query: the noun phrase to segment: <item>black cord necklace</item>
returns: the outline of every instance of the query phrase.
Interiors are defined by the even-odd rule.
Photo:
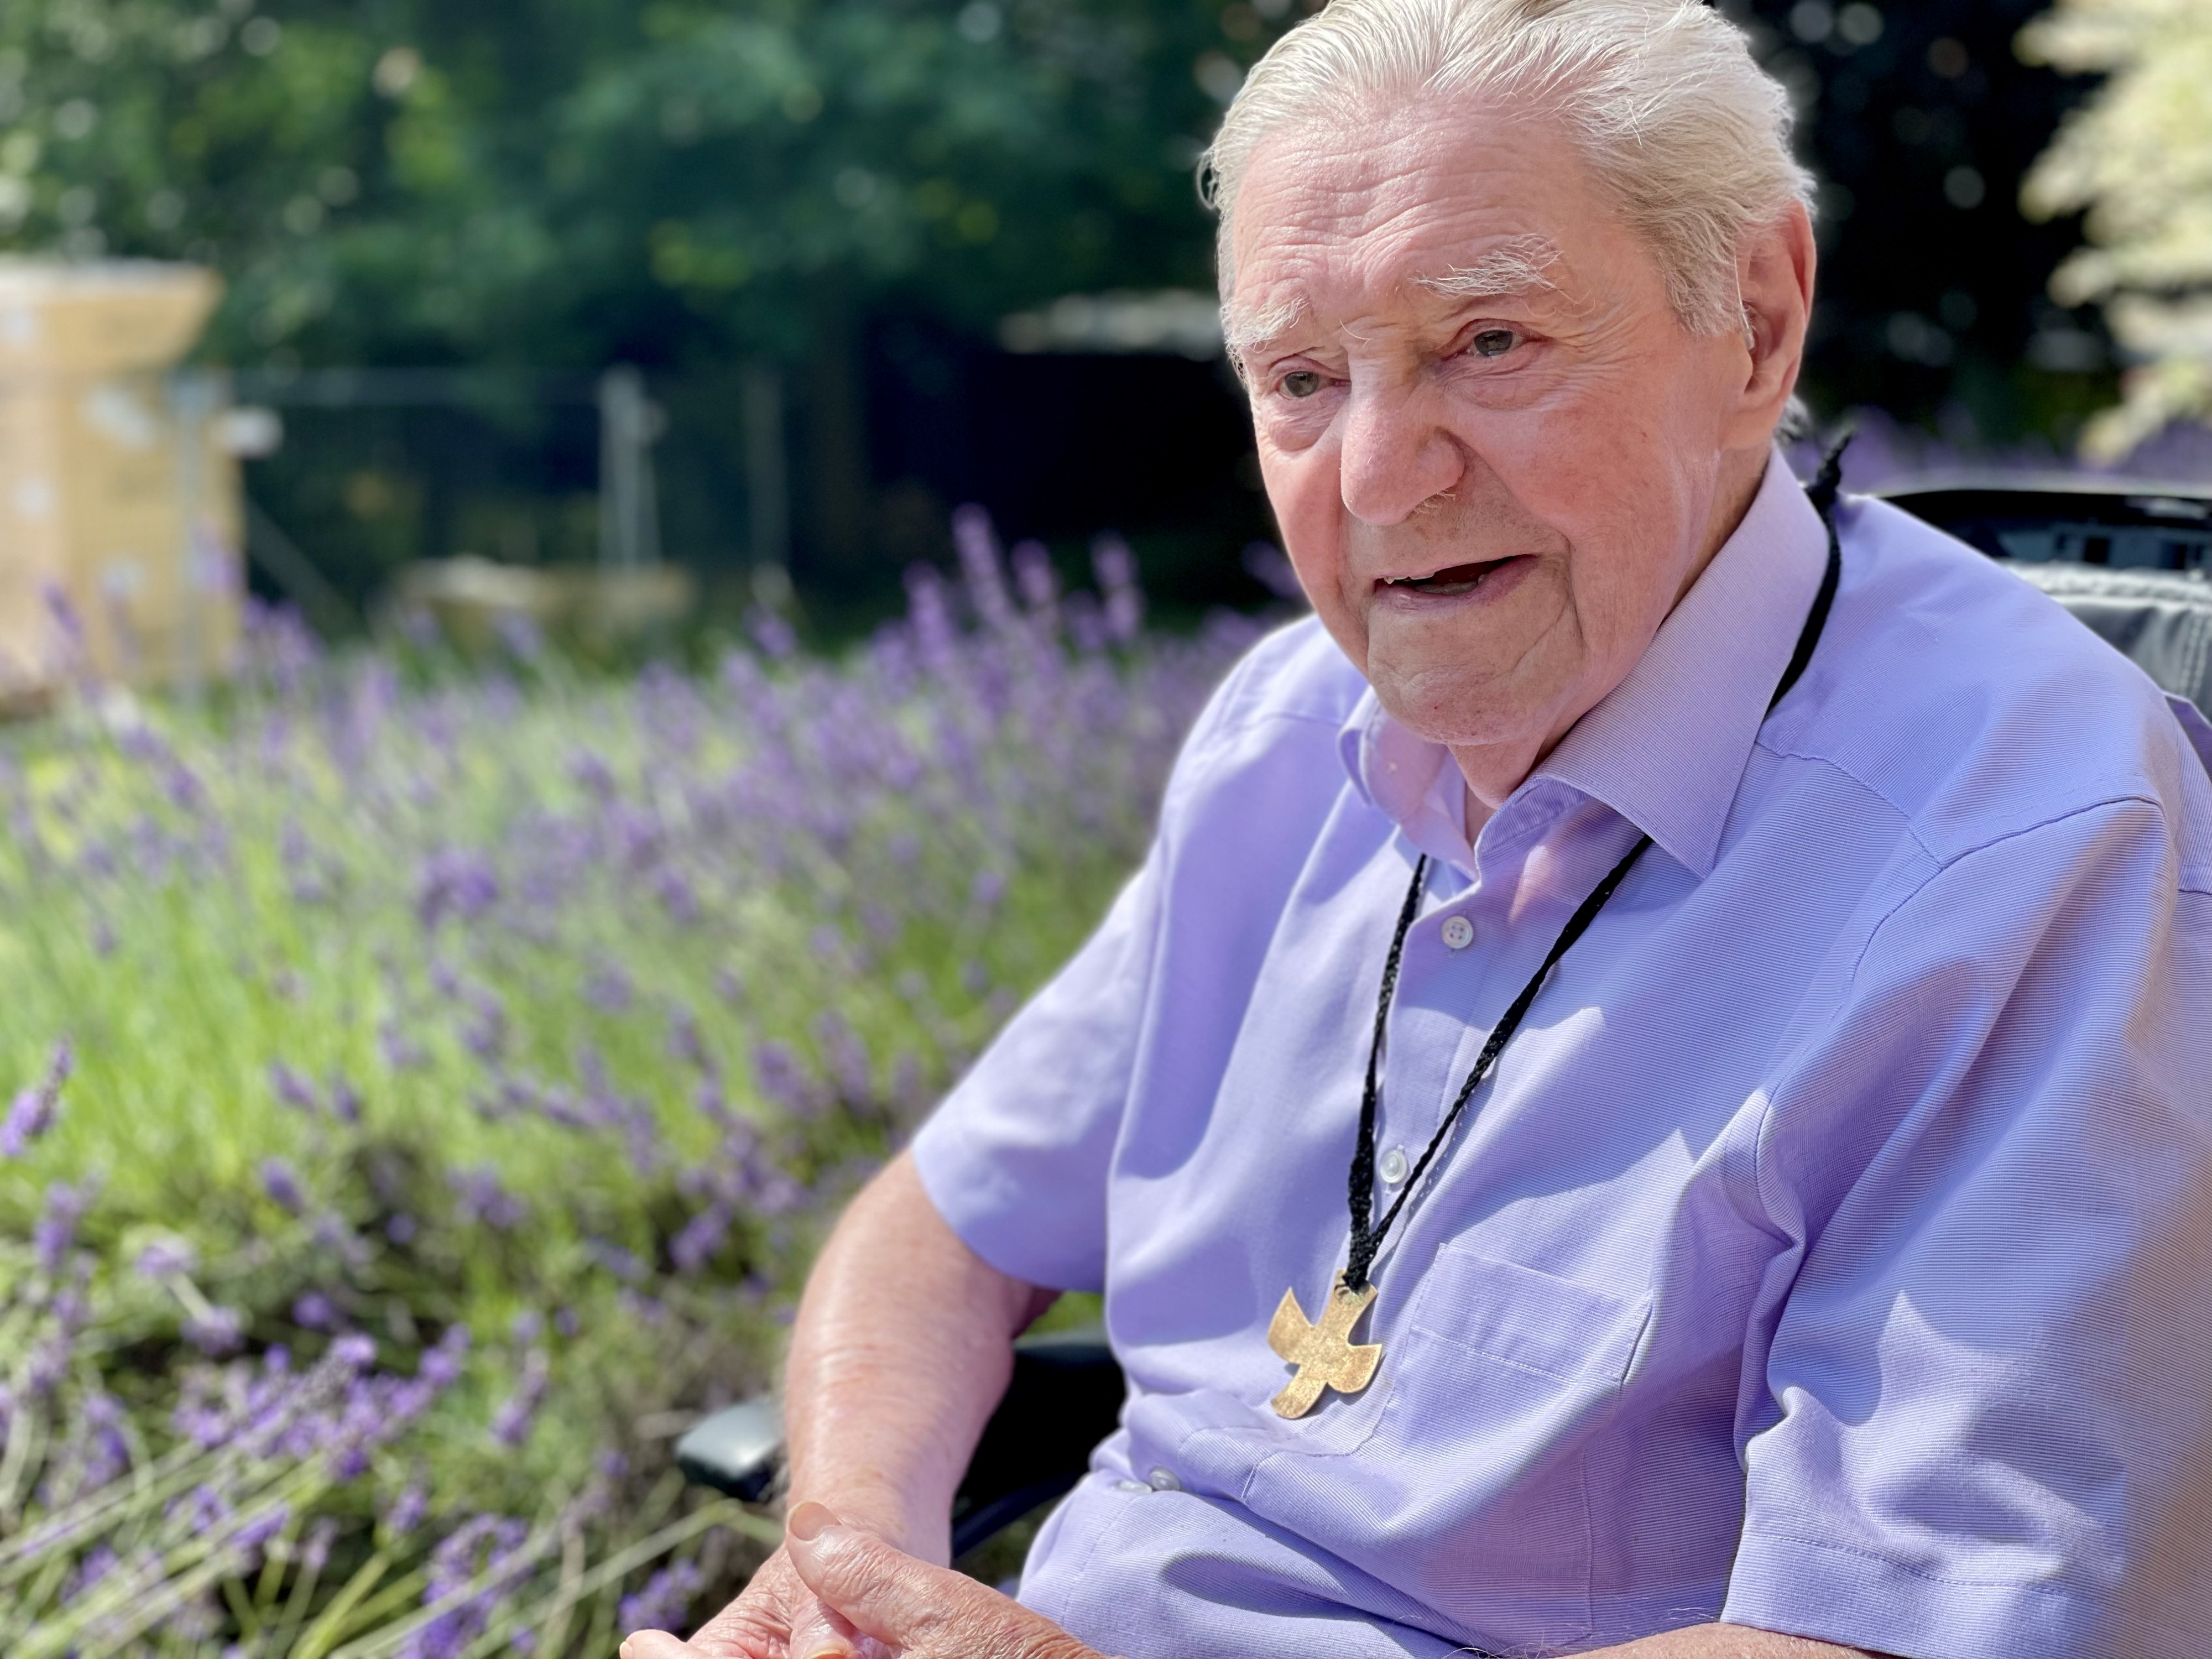
[[[1292,1291],[1287,1289],[1269,1327],[1269,1346],[1298,1372],[1271,1403],[1279,1415],[1294,1419],[1312,1408],[1326,1389],[1356,1394],[1370,1382],[1382,1354],[1380,1345],[1351,1345],[1350,1331],[1377,1293],[1369,1274],[1389,1231],[1413,1199],[1474,1093],[1494,1066],[1553,970],[1586,930],[1653,842],[1644,834],[1580,904],[1489,1036],[1440,1124],[1379,1224],[1371,1221],[1381,1060],[1404,947],[1425,890],[1430,860],[1423,854],[1417,860],[1384,963],[1361,1103],[1358,1139],[1348,1175],[1351,1240],[1346,1268],[1336,1282],[1319,1322],[1308,1322]],[[1825,626],[1840,578],[1841,555],[1833,510],[1845,437],[1827,453],[1808,495],[1827,530],[1826,568],[1793,653],[1767,706],[1770,714],[1808,666]]]

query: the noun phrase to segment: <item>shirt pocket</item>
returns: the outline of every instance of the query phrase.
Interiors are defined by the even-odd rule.
[[[1462,1248],[1446,1247],[1429,1266],[1395,1340],[1387,1343],[1379,1378],[1388,1395],[1369,1431],[1346,1455],[1271,1458],[1257,1471],[1247,1502],[1297,1530],[1321,1522],[1333,1550],[1437,1612],[1437,1634],[1487,1651],[1569,1647],[1591,1633],[1591,1510],[1584,1455],[1589,1438],[1607,1422],[1649,1317],[1649,1299],[1624,1297]]]
[[[1592,1382],[1611,1389],[1623,1381],[1641,1337],[1650,1306],[1648,1299],[1632,1300],[1537,1270],[1449,1245],[1439,1253],[1424,1279],[1408,1321],[1413,1334],[1453,1345],[1516,1369],[1566,1382]]]

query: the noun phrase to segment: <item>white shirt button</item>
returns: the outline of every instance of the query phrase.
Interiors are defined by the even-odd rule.
[[[1395,1146],[1387,1150],[1380,1160],[1379,1173],[1386,1185],[1397,1186],[1406,1179],[1409,1170],[1409,1161],[1404,1148]]]
[[[1444,921],[1441,929],[1443,941],[1448,948],[1455,951],[1463,950],[1473,942],[1474,933],[1473,926],[1464,915],[1454,915]]]
[[[1149,1471],[1149,1483],[1152,1489],[1163,1492],[1179,1492],[1182,1490],[1182,1483],[1172,1471],[1164,1467],[1157,1467]]]
[[[1124,1492],[1135,1493],[1148,1493],[1152,1488],[1145,1482],[1131,1479],[1119,1480],[1115,1483],[1117,1488]]]

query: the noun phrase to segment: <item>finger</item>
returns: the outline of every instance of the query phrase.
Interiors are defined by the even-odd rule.
[[[619,1650],[620,1659],[700,1659],[699,1650],[668,1632],[655,1631],[640,1631],[625,1638]]]
[[[1057,1628],[996,1592],[953,1571],[925,1563],[857,1528],[842,1526],[823,1504],[802,1504],[787,1521],[787,1550],[800,1577],[820,1599],[858,1630],[896,1648],[975,1655],[1022,1652],[1031,1625],[1056,1636]]]
[[[809,1610],[794,1619],[788,1640],[788,1659],[847,1659],[854,1653],[858,1633],[848,1619],[817,1601]]]
[[[690,1638],[690,1651],[704,1659],[790,1659],[787,1639],[798,1613],[819,1604],[793,1571],[785,1553],[779,1550],[760,1566],[741,1594],[696,1629]]]

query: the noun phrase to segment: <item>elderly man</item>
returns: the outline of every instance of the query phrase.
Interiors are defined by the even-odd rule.
[[[1085,949],[1024,1012],[843,1221],[809,1284],[789,1361],[789,1543],[692,1644],[640,1634],[629,1655],[819,1659],[878,1642],[932,1659],[1317,1659],[1602,1650],[1644,1659],[1886,1653],[1918,1659],[2204,1659],[2212,1634],[2212,787],[2153,686],[2027,584],[1880,503],[1810,501],[1772,452],[1803,349],[1815,257],[1784,100],[1720,15],[1671,0],[1334,0],[1254,69],[1212,151],[1225,307],[1273,507],[1316,617],[1261,643],[1224,684],[1187,744],[1148,860]],[[1098,1290],[1130,1389],[1121,1426],[1036,1540],[1017,1603],[945,1571],[948,1498],[1009,1368],[1008,1340],[1064,1287]]]

